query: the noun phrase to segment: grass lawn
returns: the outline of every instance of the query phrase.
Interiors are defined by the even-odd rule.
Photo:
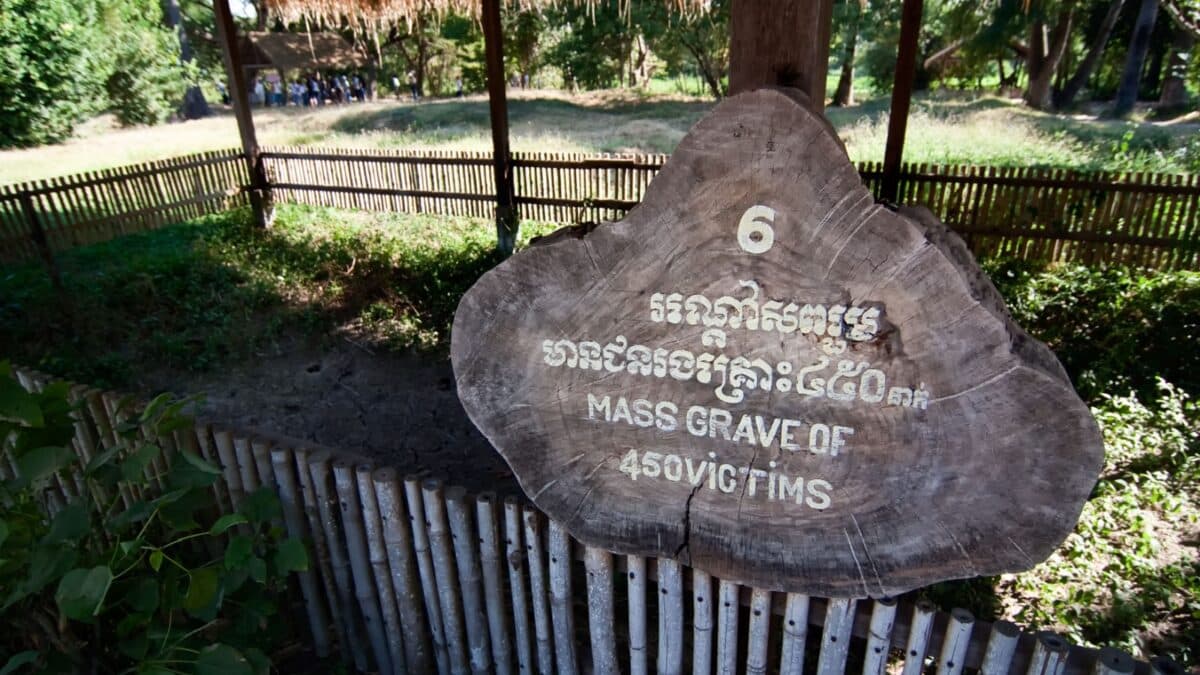
[[[136,388],[145,372],[168,370],[186,387],[189,378],[267,356],[290,340],[321,342],[347,330],[377,353],[400,350],[436,362],[444,361],[452,313],[463,291],[494,262],[492,226],[477,220],[392,214],[387,215],[282,206],[273,231],[253,230],[243,210],[71,251],[61,257],[68,295],[58,298],[37,265],[0,269],[0,360],[7,358],[94,385]],[[1200,391],[1200,273],[1148,273],[1120,268],[1044,267],[995,259],[985,265],[1020,323],[1055,350],[1103,427],[1108,451],[1104,471],[1076,530],[1056,554],[1029,573],[943,584],[921,591],[944,607],[965,606],[982,618],[1009,617],[1028,627],[1064,630],[1078,643],[1119,645],[1144,658],[1163,653],[1193,667],[1200,664],[1200,414],[1193,397]],[[528,224],[523,238],[548,228]]]
[[[1051,115],[1030,110],[1020,103],[991,96],[933,93],[915,98],[907,136],[906,159],[917,162],[1179,172],[1200,170],[1200,124],[1193,120],[1174,123],[1127,123],[1084,116]],[[623,91],[590,92],[574,95],[556,91],[514,91],[510,98],[511,145],[517,151],[670,153],[689,128],[714,104],[710,100],[690,96]],[[269,108],[255,110],[259,141],[267,145],[464,150],[489,151],[491,146],[486,97],[475,96],[464,99],[432,100],[418,104],[393,100],[317,109]],[[240,146],[234,117],[226,110],[206,120],[130,129],[114,129],[108,116],[85,123],[73,141],[27,150],[0,151],[0,184],[65,175],[201,151]],[[886,137],[888,98],[877,97],[846,108],[832,108],[827,112],[854,160],[881,160]]]

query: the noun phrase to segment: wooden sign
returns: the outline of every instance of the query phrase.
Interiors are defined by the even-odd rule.
[[[460,398],[473,421],[507,460],[531,500],[583,542],[624,553],[673,557],[711,573],[762,588],[844,597],[887,596],[941,580],[1027,569],[1050,554],[1073,527],[1103,461],[1098,428],[1052,353],[1013,324],[1002,301],[961,240],[924,209],[891,210],[875,203],[825,121],[787,93],[761,90],[729,98],[693,128],[629,217],[585,234],[552,236],[489,271],[461,300],[452,330],[452,355]]]

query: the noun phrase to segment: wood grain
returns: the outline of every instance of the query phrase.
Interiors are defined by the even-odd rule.
[[[941,580],[1024,570],[1048,556],[1072,528],[1103,463],[1098,428],[1052,353],[1012,322],[1001,299],[960,238],[923,209],[888,210],[876,205],[826,123],[798,100],[775,90],[760,90],[728,99],[694,127],[629,217],[581,235],[548,238],[488,272],[463,298],[452,331],[452,356],[460,398],[472,419],[506,459],[531,499],[582,542],[627,554],[672,557],[723,578],[766,589],[839,597],[888,596]],[[738,239],[739,224],[765,206],[773,215],[768,240]],[[806,306],[798,328],[790,332],[767,315]],[[755,297],[757,322],[746,305],[736,328],[730,302]],[[841,321],[813,319],[818,307],[831,318],[842,308]],[[710,328],[723,325],[723,347]]]

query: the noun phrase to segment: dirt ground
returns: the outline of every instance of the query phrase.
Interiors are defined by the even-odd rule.
[[[491,490],[503,495],[521,493],[506,463],[470,421],[459,402],[448,357],[412,352],[398,353],[370,347],[342,336],[321,349],[308,343],[280,349],[275,354],[213,374],[202,375],[182,384],[177,373],[148,376],[145,389],[203,395],[196,418],[234,428],[360,454],[380,465],[394,466],[404,473],[436,478],[477,491]]]

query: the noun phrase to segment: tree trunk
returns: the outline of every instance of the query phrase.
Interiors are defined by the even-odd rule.
[[[1061,8],[1047,45],[1043,27],[1034,31],[1034,38],[1031,42],[1030,71],[1030,79],[1025,95],[1025,100],[1030,106],[1042,111],[1051,108],[1051,94],[1054,77],[1066,51],[1073,21],[1074,1],[1068,0]]]
[[[707,54],[702,45],[695,45],[683,39],[683,45],[692,55],[695,60],[704,81],[714,99],[720,100],[724,94],[720,85],[721,75]]]
[[[177,31],[180,45],[180,62],[184,64],[190,63],[193,59],[193,55],[185,28],[182,21],[178,0],[165,0],[163,7],[164,11],[164,16],[167,26]],[[187,120],[196,119],[208,116],[211,112],[200,87],[193,84],[186,91],[179,113],[182,118]]]
[[[415,74],[418,93],[423,97],[425,94],[426,67],[428,57],[427,50],[426,37],[424,31],[424,17],[418,14],[416,25],[417,49],[417,66]]]
[[[266,0],[251,0],[251,3],[255,10],[256,24],[256,31],[262,32],[268,30],[268,14]]]
[[[1139,89],[1151,96],[1159,94],[1162,80],[1162,70],[1170,47],[1160,35],[1160,40],[1155,40],[1152,36],[1150,49],[1148,53],[1149,62],[1143,69],[1143,85]]]
[[[734,94],[770,86],[790,87],[803,91],[818,111],[824,107],[832,18],[832,0],[815,0],[808,2],[795,2],[791,0],[733,0],[730,21],[731,36],[730,49],[730,92]]]
[[[1139,83],[1145,59],[1149,49],[1150,41],[1158,10],[1158,0],[1142,0],[1132,36],[1113,111],[1115,117],[1127,117],[1136,104]]]
[[[1060,109],[1071,106],[1075,99],[1096,70],[1106,45],[1126,0],[1111,0],[1107,12],[1096,33],[1090,41],[1088,50],[1083,60],[1079,65],[1074,74],[1061,90],[1055,96],[1055,107]]]
[[[1167,73],[1162,85],[1162,89],[1159,101],[1160,110],[1165,111],[1181,110],[1188,105],[1188,94],[1186,86],[1186,79],[1190,55],[1196,44],[1196,36],[1177,26],[1174,29],[1170,55],[1167,64]]]
[[[853,88],[853,74],[859,28],[864,7],[862,2],[852,1],[851,5],[853,13],[850,20],[838,83],[831,104],[835,106],[844,106],[853,105],[854,101]]]

